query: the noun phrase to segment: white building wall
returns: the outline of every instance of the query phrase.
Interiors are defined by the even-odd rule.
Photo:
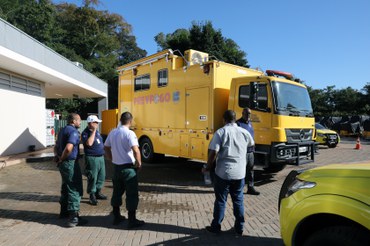
[[[28,151],[28,147],[34,144],[37,150],[46,146],[46,126],[45,103],[45,98],[41,96],[35,96],[4,89],[0,89],[0,156],[4,156]]]

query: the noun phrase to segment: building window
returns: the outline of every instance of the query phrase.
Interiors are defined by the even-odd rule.
[[[137,91],[146,90],[150,89],[150,75],[148,74],[140,76],[139,76],[135,78],[134,85],[134,90]]]
[[[15,91],[22,93],[39,96],[43,95],[42,94],[42,88],[41,83],[40,83],[33,81],[28,80],[20,77],[0,72],[0,88]]]
[[[168,71],[167,69],[163,69],[158,71],[158,87],[162,87],[167,86],[168,82]]]

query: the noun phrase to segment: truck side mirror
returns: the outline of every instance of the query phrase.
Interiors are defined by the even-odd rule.
[[[250,102],[249,100],[250,104],[249,106],[251,109],[255,109],[258,108],[258,96],[259,86],[258,82],[251,82],[250,85],[250,96],[249,94]]]

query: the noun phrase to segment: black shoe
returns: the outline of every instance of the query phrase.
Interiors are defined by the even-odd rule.
[[[146,223],[142,220],[135,219],[133,220],[129,220],[127,227],[127,229],[131,229],[143,226]]]
[[[247,194],[254,195],[258,195],[261,193],[257,191],[253,188],[255,187],[248,187]]]
[[[103,195],[100,191],[97,191],[95,194],[96,199],[103,200],[107,200],[107,196]]]
[[[78,213],[71,213],[69,216],[69,221],[68,219],[67,227],[72,228],[72,227],[81,226],[87,224],[88,222],[87,220],[80,217],[79,217]]]
[[[214,228],[211,226],[206,226],[206,228],[205,229],[209,232],[217,234],[220,234],[221,232],[221,230],[219,229]]]
[[[90,195],[89,202],[91,205],[95,206],[99,203],[98,202],[94,193],[91,193]]]

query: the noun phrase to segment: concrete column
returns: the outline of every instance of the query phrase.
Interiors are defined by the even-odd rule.
[[[98,116],[100,120],[102,118],[102,114],[101,111],[109,109],[108,108],[108,99],[106,98],[100,98],[98,102]]]

